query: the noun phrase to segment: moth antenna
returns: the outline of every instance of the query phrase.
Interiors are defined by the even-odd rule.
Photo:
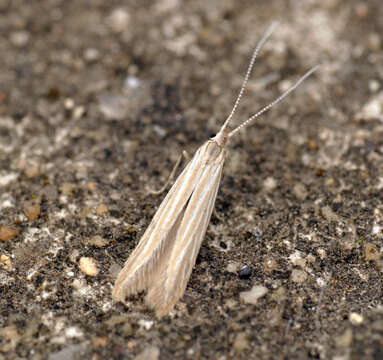
[[[273,32],[277,26],[279,24],[276,22],[272,22],[269,26],[261,39],[256,46],[253,52],[247,71],[244,79],[238,96],[233,107],[231,112],[222,127],[222,129],[225,129],[228,125],[234,114],[237,108],[243,93],[247,85],[248,80],[249,78],[257,56],[261,48]]]
[[[275,105],[281,101],[286,97],[293,91],[305,80],[317,70],[320,66],[321,65],[316,65],[316,66],[312,68],[308,71],[292,86],[273,101],[254,114],[254,115],[249,118],[240,125],[230,132],[228,136],[231,137],[234,135],[243,128],[247,126],[258,117],[265,112],[269,110]]]

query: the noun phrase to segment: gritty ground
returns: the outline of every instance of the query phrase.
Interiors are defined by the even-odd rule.
[[[128,1],[0,0],[0,359],[328,359],[383,359],[383,194],[383,8],[380,0],[360,1],[323,0],[291,1],[178,0]],[[218,129],[229,112],[239,88],[254,45],[272,19],[281,22],[263,49],[235,120],[236,124],[275,98],[309,68],[319,63],[322,67],[291,96],[230,142],[222,181],[216,204],[217,216],[213,216],[185,294],[170,316],[159,320],[144,306],[142,294],[128,301],[126,306],[112,302],[111,291],[116,274],[139,240],[164,196],[149,195],[147,188],[158,188],[165,182],[182,149],[191,154]]]

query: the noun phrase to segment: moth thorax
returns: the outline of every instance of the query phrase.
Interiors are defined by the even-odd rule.
[[[223,150],[223,147],[219,145],[219,143],[213,139],[209,141],[206,148],[206,152],[208,161],[209,162],[216,160]]]

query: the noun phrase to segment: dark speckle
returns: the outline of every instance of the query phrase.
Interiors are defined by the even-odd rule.
[[[245,265],[239,270],[238,275],[239,279],[244,280],[248,279],[250,278],[252,274],[252,270],[249,266]]]

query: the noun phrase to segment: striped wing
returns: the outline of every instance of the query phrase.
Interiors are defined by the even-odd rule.
[[[176,232],[175,241],[172,242],[164,254],[162,263],[152,280],[146,299],[146,303],[156,311],[157,316],[163,316],[171,310],[179,298],[183,295],[202,242],[204,238],[214,205],[221,178],[225,154],[222,150],[213,161],[204,163],[202,172],[187,204],[183,212],[182,219],[178,218],[179,226]]]
[[[155,215],[136,248],[130,256],[118,276],[115,283],[112,294],[113,298],[117,301],[124,301],[126,297],[142,290],[147,289],[160,264],[163,255],[167,250],[175,238],[176,230],[179,226],[181,220],[184,216],[185,210],[189,199],[192,194],[201,175],[202,169],[200,165],[200,153],[204,151],[204,146],[202,146],[180,175],[161,204]]]

